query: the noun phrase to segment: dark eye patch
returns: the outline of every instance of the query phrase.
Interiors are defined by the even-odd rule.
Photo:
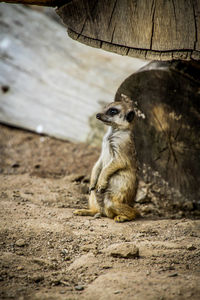
[[[118,114],[119,112],[119,110],[115,108],[109,108],[106,113],[106,115],[108,115],[113,116]]]

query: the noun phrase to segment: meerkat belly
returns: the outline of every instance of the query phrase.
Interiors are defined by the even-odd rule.
[[[137,187],[136,186],[136,179],[135,174],[130,171],[132,170],[122,170],[110,177],[108,189],[112,198],[113,201],[123,202],[129,204],[133,204]]]
[[[109,164],[112,159],[112,157],[110,151],[109,146],[106,142],[105,145],[103,149],[102,154],[101,153],[103,167],[104,167]]]

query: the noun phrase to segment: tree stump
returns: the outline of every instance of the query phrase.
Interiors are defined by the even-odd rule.
[[[118,90],[115,97],[116,100],[120,99],[122,93],[128,96],[133,100],[137,118],[136,119],[134,132],[136,148],[139,162],[141,167],[140,174],[142,177],[146,176],[146,180],[157,183],[165,187],[164,194],[172,200],[169,201],[191,201],[195,205],[199,205],[200,195],[200,178],[199,174],[200,166],[200,63],[190,63],[178,61],[176,62],[153,62],[149,64],[136,73],[127,78],[121,85]]]
[[[72,0],[58,8],[58,13],[67,27],[69,35],[74,39],[78,41],[89,45],[95,47],[125,55],[142,58],[162,60],[181,59],[188,60],[193,59],[200,60],[200,17],[199,13],[200,7],[200,1],[196,0],[167,0],[169,1],[161,0],[157,1],[153,0],[95,0]]]

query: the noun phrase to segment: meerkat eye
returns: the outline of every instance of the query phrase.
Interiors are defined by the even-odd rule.
[[[109,108],[106,113],[108,115],[113,116],[119,113],[119,110],[115,108]]]

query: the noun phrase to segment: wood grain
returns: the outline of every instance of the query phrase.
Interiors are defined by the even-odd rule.
[[[120,99],[122,93],[133,99],[135,109],[141,113],[136,115],[134,132],[136,149],[142,172],[146,169],[150,177],[150,182],[156,181],[160,181],[160,186],[165,186],[166,189],[164,193],[165,197],[168,197],[169,191],[168,185],[175,190],[171,190],[171,199],[181,200],[185,197],[198,204],[200,197],[200,178],[199,174],[200,164],[200,94],[200,63],[176,61],[171,62],[153,62],[143,68],[137,73],[132,75],[125,80],[119,88],[116,94],[116,99]],[[142,112],[144,117],[140,117]]]
[[[106,0],[102,1],[98,0],[74,0],[56,10],[66,25],[71,37],[76,35],[76,40],[94,47],[102,48],[111,51],[124,55],[134,56],[143,58],[160,60],[181,59],[188,60],[193,59],[200,60],[200,1],[196,0],[171,0],[167,1],[163,0],[158,1],[154,0],[132,1],[134,0]]]

